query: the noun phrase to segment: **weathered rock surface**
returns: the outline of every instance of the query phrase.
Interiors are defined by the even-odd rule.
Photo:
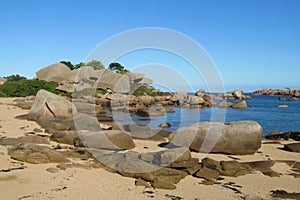
[[[300,153],[300,143],[293,143],[289,144],[285,144],[283,149],[289,151],[293,152],[297,152]]]
[[[35,101],[28,115],[28,120],[33,120],[38,122],[42,117],[46,117],[54,119],[66,119],[71,118],[78,113],[75,107],[72,103],[65,99],[61,97],[51,93],[45,90],[40,90],[37,94]]]
[[[246,101],[241,101],[243,102],[238,102],[233,104],[232,107],[232,108],[243,109],[247,108],[247,104]]]
[[[190,127],[186,128],[181,128],[176,132],[170,135],[169,140],[173,145],[180,146],[189,147],[195,151],[218,153],[233,154],[238,154],[242,155],[249,154],[253,154],[261,147],[262,127],[258,123],[251,121],[241,121],[239,122],[222,123],[220,122],[201,122],[194,124]]]
[[[215,179],[218,177],[217,175],[229,176],[236,177],[251,173],[253,170],[252,168],[236,161],[216,161],[212,159],[208,158],[206,158],[202,160],[202,169],[201,169],[194,175],[200,177],[199,175],[202,175],[202,178],[211,179]],[[202,170],[205,169],[204,171]]]
[[[60,153],[54,150],[47,146],[37,145],[38,144],[25,143],[21,143],[8,149],[8,155],[9,155],[14,159],[21,161],[35,164],[50,163],[55,163],[68,162],[68,160]]]
[[[12,146],[16,145],[20,143],[25,143],[42,144],[50,144],[47,138],[34,135],[30,135],[32,136],[24,136],[16,138],[0,138],[0,145],[8,146]]]
[[[39,80],[50,81],[54,81],[59,83],[67,79],[68,75],[71,71],[65,64],[60,63],[56,63],[39,70],[40,71],[36,72],[37,77]]]
[[[229,108],[234,104],[231,102],[222,102],[218,104],[218,107],[223,108]]]
[[[120,93],[128,93],[130,90],[129,78],[127,75],[117,74],[119,73],[114,73],[110,70],[106,70],[104,69],[98,82],[98,84],[97,88],[102,89],[110,89],[115,92]]]
[[[248,166],[254,169],[255,170],[262,172],[263,174],[271,177],[279,177],[280,175],[279,173],[274,171],[270,168],[273,167],[275,163],[275,161],[269,160],[266,161],[259,161],[247,162],[243,163],[243,164]]]
[[[78,131],[58,131],[60,132],[55,132],[51,135],[50,140],[60,143],[72,145],[74,145],[74,144],[76,140],[79,136],[77,132]]]
[[[109,131],[91,132],[84,132],[80,133],[80,137],[74,142],[76,146],[90,148],[101,149],[120,150],[131,149],[135,147],[133,140],[130,134],[122,131],[114,130],[107,130]],[[71,135],[70,138],[72,137]]]

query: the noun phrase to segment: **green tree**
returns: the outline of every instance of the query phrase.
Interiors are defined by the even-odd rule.
[[[75,69],[77,69],[83,66],[85,66],[85,63],[83,62],[81,62],[75,65]]]
[[[64,64],[70,68],[72,70],[76,69],[75,68],[75,66],[69,61],[61,61],[60,63]]]
[[[104,68],[103,64],[99,61],[93,59],[93,60],[85,64],[88,66],[91,66],[92,67],[96,70],[104,69]]]
[[[109,69],[116,72],[116,73],[125,74],[130,71],[124,68],[126,67],[122,66],[120,63],[112,63],[109,65]]]
[[[112,63],[110,64],[109,65],[109,69],[113,71],[117,71],[124,70],[124,66],[123,66],[119,63]]]

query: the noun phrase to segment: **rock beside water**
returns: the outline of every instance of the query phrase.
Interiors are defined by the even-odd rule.
[[[220,122],[200,122],[195,124],[190,127],[180,129],[169,137],[171,143],[177,146],[183,146],[188,147],[195,151],[200,152],[222,153],[235,155],[236,154],[240,155],[253,154],[261,147],[262,127],[257,123],[253,121],[241,121],[239,122],[222,123]]]

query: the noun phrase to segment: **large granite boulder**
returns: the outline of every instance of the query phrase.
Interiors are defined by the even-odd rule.
[[[8,149],[8,155],[9,155],[14,159],[21,161],[35,164],[50,163],[55,163],[68,162],[68,161],[62,154],[47,146],[37,145],[38,144],[25,143],[21,143]]]
[[[194,151],[231,154],[245,155],[246,154],[254,154],[261,146],[262,131],[262,127],[257,123],[253,121],[241,121],[239,122],[232,122],[228,123],[218,122],[201,122],[194,124],[190,127],[186,128],[181,128],[176,132],[170,135],[169,140],[171,143],[177,146],[189,147]]]
[[[71,71],[65,64],[61,63],[56,63],[39,70],[40,71],[36,72],[36,75],[39,80],[50,81],[54,81],[59,83],[65,80],[67,80]]]
[[[177,99],[181,102],[179,103],[182,103],[182,101],[187,100],[188,95],[186,91],[177,91],[176,94]]]
[[[233,97],[236,99],[243,99],[243,92],[238,90],[236,90],[232,92]]]
[[[28,119],[31,120],[38,121],[42,117],[54,118],[59,119],[65,119],[72,118],[77,112],[75,106],[69,101],[65,99],[64,98],[51,93],[45,90],[40,90],[37,94],[35,100],[35,101],[28,115]]]
[[[100,79],[99,79],[97,88],[100,89],[110,89],[115,92],[120,93],[127,93],[130,91],[130,87],[129,78],[127,75],[124,75],[112,72],[111,70],[107,70],[103,69],[102,72]]]

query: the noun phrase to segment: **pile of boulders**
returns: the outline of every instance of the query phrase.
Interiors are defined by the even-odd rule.
[[[240,100],[251,99],[251,96],[247,95],[244,95],[243,91],[237,90],[235,90],[224,94],[225,99],[232,100]]]

